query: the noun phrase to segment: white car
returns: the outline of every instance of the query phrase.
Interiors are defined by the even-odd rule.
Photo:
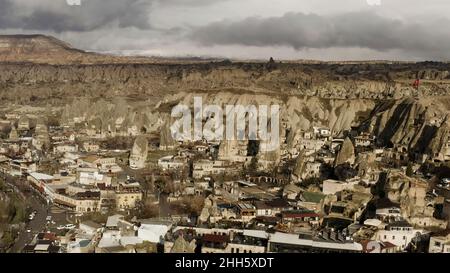
[[[73,229],[77,227],[73,224],[68,224],[64,227],[67,229]]]
[[[31,233],[32,232],[31,228],[26,230],[27,233]]]
[[[62,230],[66,228],[64,225],[61,225],[57,227],[57,230]]]

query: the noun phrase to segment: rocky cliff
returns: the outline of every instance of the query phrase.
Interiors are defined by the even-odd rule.
[[[373,133],[381,144],[389,145],[397,143],[420,152],[434,153],[443,149],[448,138],[448,115],[450,108],[450,64],[433,62],[412,63],[366,62],[325,63],[321,62],[255,62],[204,60],[157,60],[150,58],[132,58],[86,53],[51,37],[36,35],[32,36],[0,36],[0,102],[4,104],[16,103],[30,105],[63,106],[62,117],[64,122],[75,117],[90,121],[91,126],[106,131],[116,128],[125,131],[159,131],[167,121],[171,108],[179,103],[192,104],[194,94],[200,94],[208,104],[280,105],[283,127],[297,132],[310,129],[315,125],[331,128],[333,136],[341,136],[352,127]],[[421,79],[420,88],[414,88],[412,84],[417,77]]]
[[[439,96],[450,95],[450,64],[430,62],[416,63],[402,63],[348,62],[344,63],[302,62],[275,62],[271,63],[190,59],[170,59],[115,56],[84,52],[54,38],[40,35],[0,36],[0,99],[13,99],[11,94],[20,90],[23,101],[34,95],[42,99],[52,97],[59,98],[78,95],[97,96],[158,96],[162,94],[196,90],[210,90],[258,93],[280,95],[292,95],[339,99],[396,99],[410,97]],[[422,80],[422,85],[418,90],[412,87],[412,81],[418,77]]]
[[[389,173],[387,182],[384,189],[388,197],[392,202],[400,204],[403,217],[415,225],[422,227],[435,227],[446,228],[447,224],[445,221],[436,219],[433,217],[435,210],[435,200],[431,197],[427,195],[428,185],[427,181],[417,178],[411,178],[402,173],[395,171]]]

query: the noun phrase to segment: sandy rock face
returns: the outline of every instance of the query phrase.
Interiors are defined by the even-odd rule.
[[[269,94],[273,96],[305,96],[340,100],[357,99],[382,100],[413,97],[450,96],[450,63],[390,63],[364,62],[360,63],[344,62],[339,63],[305,62],[235,62],[220,60],[201,60],[124,57],[91,53],[76,49],[64,42],[51,37],[39,35],[0,36],[0,84],[4,87],[0,95],[4,99],[15,100],[14,92],[21,91],[20,100],[26,100],[33,96],[48,99],[63,99],[67,97],[80,96],[106,97],[125,96],[160,98],[169,93],[205,91],[224,91],[231,90],[238,93]],[[413,88],[412,83],[417,78],[423,79],[420,89]]]
[[[348,163],[351,165],[355,163],[355,151],[354,146],[352,142],[349,138],[346,138],[343,143],[341,148],[337,155],[335,163],[335,167],[343,164]]]
[[[138,136],[135,141],[130,154],[130,167],[133,169],[141,169],[145,167],[145,163],[148,155],[148,141],[146,137],[144,136]]]
[[[446,221],[440,220],[433,217],[435,209],[434,208],[434,200],[427,199],[428,182],[422,179],[409,177],[398,171],[392,171],[388,176],[387,182],[385,185],[385,192],[387,193],[387,197],[393,202],[400,204],[403,217],[412,223],[418,226],[427,227],[433,226],[443,228],[447,225]]]
[[[353,127],[358,127],[362,130],[375,135],[379,144],[384,145],[400,144],[410,148],[414,152],[427,154],[446,153],[446,144],[449,134],[449,125],[447,116],[450,111],[450,99],[444,98],[437,100],[432,98],[422,99],[405,99],[397,101],[387,101],[377,102],[372,100],[354,99],[349,100],[329,99],[293,95],[288,97],[268,94],[251,94],[243,92],[239,93],[229,91],[217,92],[201,92],[181,92],[164,96],[157,100],[135,102],[118,97],[111,100],[99,99],[90,100],[86,98],[75,99],[63,108],[62,123],[75,120],[99,129],[106,135],[138,135],[144,133],[159,133],[161,137],[161,145],[168,148],[176,146],[176,142],[171,138],[170,128],[175,119],[171,117],[171,111],[177,105],[181,104],[186,105],[193,111],[194,97],[201,97],[203,106],[212,105],[220,106],[224,111],[223,121],[226,122],[226,105],[241,105],[245,106],[254,105],[258,108],[262,105],[271,106],[276,105],[280,106],[280,136],[283,137],[287,129],[291,130],[290,140],[303,131],[310,131],[314,127],[330,128],[333,137],[342,137]],[[220,148],[225,155],[234,156],[233,151],[238,152],[242,143],[232,141]],[[274,154],[262,155],[262,159],[271,159],[279,157],[278,151]]]
[[[448,115],[450,112],[450,100],[446,97],[438,99],[427,98],[425,99],[414,99],[410,98],[397,101],[381,102],[374,110],[368,122],[363,125],[367,131],[377,136],[378,143],[384,145],[400,144],[410,148],[410,151],[432,155],[444,151],[448,137],[449,126]]]

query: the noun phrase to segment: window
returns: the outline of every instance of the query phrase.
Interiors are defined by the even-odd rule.
[[[387,239],[387,235],[384,235],[384,239]]]
[[[236,250],[236,253],[239,253],[240,252],[238,247]]]
[[[231,248],[231,253],[234,253],[234,248]]]
[[[392,239],[395,240],[395,236],[392,236]]]

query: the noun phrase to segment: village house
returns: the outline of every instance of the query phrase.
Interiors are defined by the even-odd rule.
[[[333,152],[338,151],[344,142],[344,139],[340,138],[333,138],[330,145],[330,150]]]
[[[22,115],[18,121],[17,128],[17,130],[21,131],[25,131],[30,129],[30,120],[27,116],[23,115],[23,117]]]
[[[89,221],[84,221],[79,224],[79,230],[87,234],[92,235],[96,233],[102,229],[102,225],[92,221],[88,220]]]
[[[422,234],[423,231],[421,230],[414,229],[414,227],[404,220],[402,221],[395,222],[388,224],[384,230],[378,230],[375,237],[378,241],[389,242],[397,246],[401,247],[402,250],[404,250],[418,234]]]
[[[206,234],[201,237],[202,245],[201,249],[201,253],[227,253],[226,250],[228,245],[230,241],[230,237],[227,235]]]
[[[98,144],[90,142],[84,142],[82,147],[83,149],[83,151],[90,153],[94,152],[98,152],[100,150],[100,146]]]
[[[105,174],[100,174],[96,168],[90,169],[88,169],[78,168],[77,173],[77,180],[79,184],[86,185],[96,186],[99,184],[103,184],[106,186],[111,186],[112,181],[111,177]]]
[[[438,162],[446,162],[450,161],[450,137],[445,143],[444,147],[438,152],[433,155],[433,161]]]
[[[9,174],[13,176],[20,176],[28,174],[32,172],[36,172],[37,170],[37,166],[36,162],[27,160],[17,159],[15,160],[10,160],[9,165]]]
[[[316,136],[321,137],[330,137],[331,135],[331,130],[327,128],[321,127],[313,127],[313,131]]]
[[[104,173],[118,173],[122,171],[120,167],[116,162],[116,158],[112,157],[105,157],[105,158],[94,155],[88,155],[90,156],[81,157],[77,159],[77,163],[80,167],[99,168],[100,171]]]
[[[164,239],[167,233],[171,228],[172,227],[172,223],[167,221],[160,221],[154,220],[148,219],[150,220],[142,220],[140,224],[140,226],[137,231],[137,237],[145,241],[156,244],[164,244]]]
[[[158,162],[158,166],[162,169],[167,171],[172,170],[177,170],[186,167],[187,163],[187,161],[184,157],[174,156],[166,156],[164,157],[159,159]]]
[[[142,191],[141,191],[139,183],[128,184],[124,183],[119,183],[119,184],[116,188],[115,193],[115,197],[117,209],[122,210],[126,210],[130,209],[135,208],[142,199],[143,198]]]
[[[392,202],[387,198],[383,198],[385,199],[380,199],[376,204],[376,215],[377,219],[379,219],[383,221],[387,221],[387,222],[393,219],[398,220],[402,218],[401,212],[400,205]]]
[[[268,253],[361,253],[363,250],[363,246],[359,243],[353,241],[349,238],[345,237],[342,233],[331,231],[321,231],[318,235],[286,233],[276,232],[269,237],[268,248]]]
[[[256,216],[256,208],[252,204],[244,202],[239,202],[237,205],[238,215],[240,220],[244,222],[248,222],[255,218]]]
[[[362,244],[363,248],[363,253],[381,253],[385,254],[394,253],[398,253],[402,251],[403,250],[399,247],[389,242],[381,242],[368,240],[364,240],[360,242]]]
[[[270,206],[265,202],[261,201],[256,201],[255,204],[256,212],[256,216],[274,216],[274,214]]]
[[[431,253],[450,253],[450,233],[447,229],[447,231],[441,232],[434,234],[430,237],[430,240],[428,252]]]
[[[259,237],[258,235],[262,234],[261,232],[255,231],[253,233],[244,231],[243,233],[239,233],[233,234],[232,240],[228,244],[225,251],[227,253],[266,253],[268,238],[263,235],[265,237]],[[258,234],[256,236],[253,234]]]
[[[322,190],[323,194],[328,195],[333,195],[344,190],[349,190],[353,189],[353,187],[359,183],[359,180],[340,181],[331,179],[330,179],[323,181],[323,188]]]
[[[325,197],[325,195],[319,192],[316,192],[304,191],[299,195],[299,199],[297,202],[297,206],[299,207],[303,207],[310,210],[315,211],[320,211],[321,209],[322,202]]]
[[[320,225],[319,224],[320,215],[314,212],[315,211],[311,211],[304,209],[302,210],[288,210],[281,212],[281,218],[283,223],[293,223],[306,222],[316,226]]]
[[[88,191],[80,192],[70,196],[63,194],[58,194],[60,193],[55,194],[53,202],[58,205],[72,210],[79,213],[86,213],[99,211],[100,197],[100,192],[96,191],[94,192]]]
[[[374,137],[367,133],[361,133],[360,135],[355,137],[354,139],[355,147],[368,147],[372,145],[374,143],[375,139]]]
[[[219,175],[225,172],[226,170],[226,166],[225,161],[200,160],[193,163],[193,178],[195,179],[199,179],[206,176]]]

